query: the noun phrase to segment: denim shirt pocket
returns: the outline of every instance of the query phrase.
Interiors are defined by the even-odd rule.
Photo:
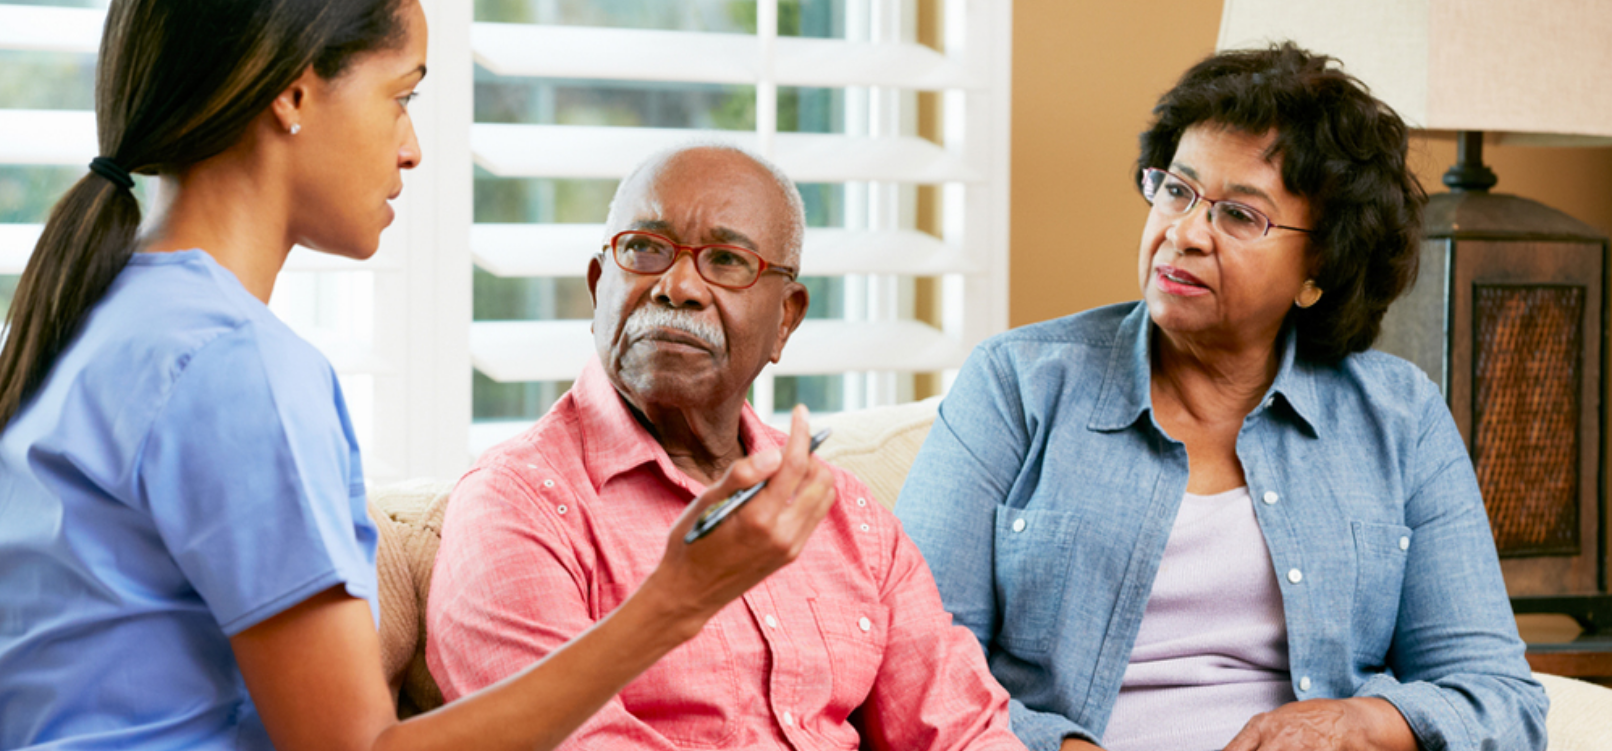
[[[1073,561],[1074,539],[1080,525],[1077,514],[1057,511],[998,507],[995,522],[995,582],[999,600],[1001,626],[995,639],[1002,648],[1021,657],[1041,656],[1048,652],[1063,620],[1061,615],[1066,591],[1073,585],[1069,575]]]
[[[1403,525],[1356,521],[1351,521],[1351,529],[1354,540],[1356,579],[1351,617],[1352,633],[1356,635],[1355,656],[1378,667],[1384,663],[1397,620],[1412,529]]]

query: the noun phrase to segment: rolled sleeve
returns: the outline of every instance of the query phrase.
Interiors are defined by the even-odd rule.
[[[1081,726],[1063,715],[1051,712],[1043,712],[1030,709],[1015,698],[1011,703],[1011,721],[1013,730],[1019,739],[1032,751],[1058,751],[1063,741],[1069,738],[1077,738],[1096,743],[1095,737]]]

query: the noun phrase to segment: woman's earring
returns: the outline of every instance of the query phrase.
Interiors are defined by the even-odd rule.
[[[1314,280],[1311,279],[1304,282],[1298,295],[1295,300],[1295,304],[1302,309],[1306,309],[1311,307],[1317,303],[1322,297],[1323,291],[1315,285]]]
[[[294,136],[300,132],[301,128],[300,123],[293,123],[289,129],[289,133]]]

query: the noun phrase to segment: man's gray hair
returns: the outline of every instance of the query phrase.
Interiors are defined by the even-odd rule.
[[[716,138],[697,138],[656,152],[638,165],[620,181],[610,204],[606,227],[614,228],[622,226],[618,221],[619,200],[625,188],[641,176],[646,170],[655,169],[684,152],[707,149],[728,152],[743,156],[764,169],[771,177],[784,197],[789,209],[785,239],[784,257],[791,265],[798,265],[805,235],[805,216],[803,199],[794,182],[770,161],[734,143]]]

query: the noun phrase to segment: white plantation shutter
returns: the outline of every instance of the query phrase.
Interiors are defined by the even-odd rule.
[[[591,81],[754,85],[756,108],[754,131],[693,131],[681,128],[491,123],[473,124],[471,142],[476,164],[488,174],[509,178],[620,178],[655,151],[702,137],[720,138],[768,156],[797,183],[845,184],[845,226],[808,228],[801,275],[845,278],[843,317],[807,319],[791,340],[782,359],[759,378],[751,398],[763,414],[791,406],[773,402],[775,377],[846,373],[846,409],[896,401],[911,393],[898,385],[897,374],[954,369],[974,344],[1007,325],[1006,272],[1009,3],[951,2],[944,4],[947,55],[913,42],[912,2],[844,2],[845,39],[779,37],[776,32],[778,2],[757,2],[756,34],[485,22],[474,23],[470,40],[477,65],[499,76]],[[476,321],[471,336],[472,359],[478,372],[498,382],[563,381],[573,378],[594,351],[587,321],[577,320]],[[478,268],[498,277],[580,277],[605,236],[602,224],[477,224],[471,230],[471,253]],[[780,132],[775,116],[779,86],[848,89],[842,134]],[[943,236],[938,238],[913,229],[910,185],[943,185]],[[938,326],[913,319],[910,288],[918,276],[943,277],[947,320]],[[915,91],[942,91],[946,102],[943,145],[916,136]],[[520,430],[528,420],[477,424],[473,441],[484,446]]]
[[[833,279],[842,302],[833,318],[810,318],[792,339],[781,362],[764,372],[751,396],[763,414],[790,406],[773,403],[777,377],[840,375],[841,407],[856,408],[911,398],[910,373],[954,370],[976,342],[1007,327],[1007,214],[1010,2],[944,1],[945,54],[914,42],[912,0],[841,0],[844,38],[779,37],[777,0],[758,1],[754,34],[476,21],[471,0],[424,0],[431,28],[430,73],[411,111],[425,157],[411,174],[377,256],[362,264],[295,249],[270,306],[329,356],[341,376],[373,482],[413,476],[454,477],[476,452],[528,425],[532,416],[472,421],[472,374],[500,384],[564,383],[574,379],[593,351],[587,321],[538,315],[512,320],[473,320],[472,270],[499,280],[576,282],[604,237],[602,224],[474,223],[477,174],[490,179],[619,179],[648,154],[696,138],[720,138],[764,154],[799,183],[842,186],[841,222],[807,229],[802,275]],[[507,79],[561,80],[571,87],[641,82],[676,85],[734,84],[754,87],[754,130],[710,131],[623,125],[474,122],[477,68]],[[83,170],[96,151],[92,112],[12,109],[0,98],[0,165],[54,165]],[[29,50],[94,56],[105,12],[95,9],[0,4],[0,50]],[[842,90],[844,112],[833,133],[780,132],[776,116],[779,86]],[[20,273],[39,231],[38,224],[0,224],[0,275]],[[916,135],[915,91],[943,96],[943,136],[939,145]],[[915,184],[940,186],[940,238],[916,230],[912,195]],[[943,320],[927,323],[914,317],[913,282],[921,276],[941,279]]]

